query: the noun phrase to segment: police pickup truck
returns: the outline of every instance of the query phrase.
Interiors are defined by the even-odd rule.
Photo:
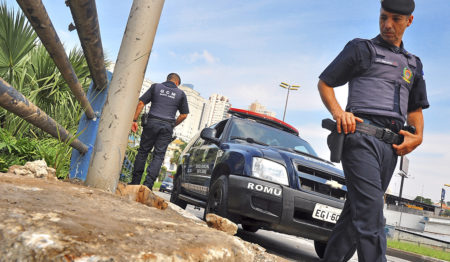
[[[347,190],[343,173],[330,162],[319,158],[309,143],[299,137],[297,129],[282,121],[272,117],[245,110],[230,108],[231,117],[203,130],[193,138],[182,152],[176,173],[170,201],[183,208],[188,204],[205,208],[205,214],[214,213],[227,218],[238,224],[246,231],[256,232],[259,228],[307,238],[314,240],[316,251],[319,257],[323,256],[327,241],[333,227],[338,219],[346,197]]]

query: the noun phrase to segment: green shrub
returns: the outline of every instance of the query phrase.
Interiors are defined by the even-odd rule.
[[[36,145],[37,141],[30,138],[22,138],[18,139],[12,136],[9,132],[4,129],[0,128],[0,172],[6,172],[9,166],[16,165],[23,165],[28,161],[32,161],[40,158],[39,150]]]
[[[59,178],[65,178],[68,174],[70,163],[70,157],[71,149],[68,145],[61,142],[56,139],[47,137],[45,138],[35,138],[25,137],[17,138],[15,137],[5,129],[0,128],[0,172],[6,172],[11,165],[24,165],[26,162],[44,159],[49,167],[55,168],[56,174]]]

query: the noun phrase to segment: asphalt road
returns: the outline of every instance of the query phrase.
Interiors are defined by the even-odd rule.
[[[246,241],[257,244],[265,248],[267,252],[282,257],[291,261],[315,262],[319,261],[314,249],[314,245],[312,240],[294,236],[263,230],[259,230],[255,233],[251,233],[243,230],[240,226],[236,236]],[[186,210],[202,220],[204,209],[202,208],[197,208],[191,205],[188,205]],[[387,256],[387,260],[390,262],[404,262],[408,260]],[[156,194],[168,201],[170,200],[170,194],[155,191]],[[349,261],[355,262],[358,261],[356,254]]]

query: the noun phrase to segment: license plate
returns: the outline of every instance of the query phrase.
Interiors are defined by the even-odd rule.
[[[317,203],[315,206],[314,213],[313,211],[312,217],[316,219],[326,221],[335,224],[339,218],[340,214],[342,210],[340,209],[321,204]]]

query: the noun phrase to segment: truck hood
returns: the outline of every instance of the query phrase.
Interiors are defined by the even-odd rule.
[[[317,170],[320,170],[325,172],[332,173],[339,176],[344,177],[342,170],[336,168],[334,164],[324,159],[315,156],[300,152],[298,152],[288,148],[276,147],[261,147],[260,149],[265,158],[275,159],[280,158],[285,160],[289,159],[295,164],[297,164]]]
[[[345,178],[343,171],[335,167],[333,163],[318,157],[295,151],[292,149],[282,147],[266,146],[255,144],[244,143],[233,143],[233,146],[242,151],[246,151],[250,155],[254,157],[262,157],[277,162],[286,166],[290,179],[290,186],[297,189],[327,196],[331,198],[342,200],[346,199],[347,188]]]
[[[327,173],[344,178],[344,174],[343,171],[335,167],[333,163],[322,158],[311,155],[304,153],[295,151],[289,148],[269,146],[265,146],[256,144],[251,144],[244,142],[231,143],[235,149],[237,149],[248,152],[250,155],[255,156],[263,157],[280,163],[288,167],[292,165],[300,165],[312,169]]]

